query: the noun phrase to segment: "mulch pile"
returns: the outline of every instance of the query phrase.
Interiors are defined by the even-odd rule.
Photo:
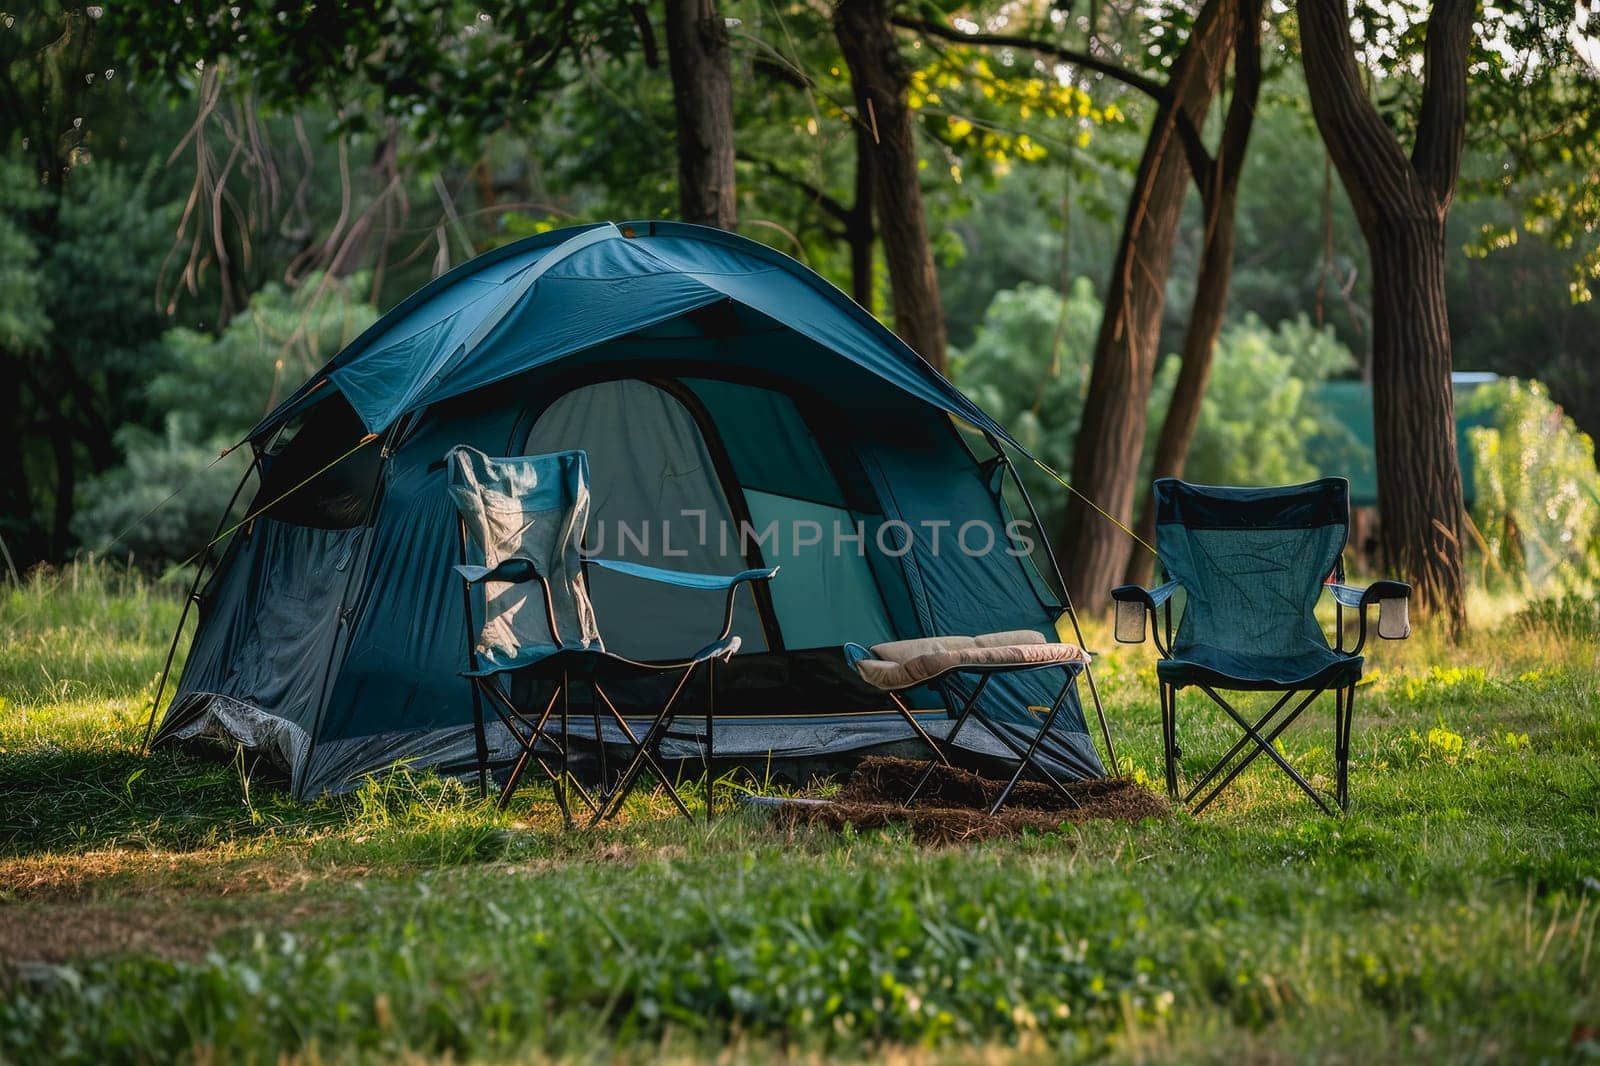
[[[839,830],[848,825],[858,830],[897,825],[908,825],[915,840],[929,845],[1021,835],[1024,831],[1053,832],[1064,824],[1099,819],[1135,821],[1171,815],[1169,802],[1150,790],[1124,779],[1073,782],[1065,786],[1079,805],[1074,807],[1046,784],[1029,780],[1019,782],[998,814],[992,817],[986,812],[1005,784],[959,768],[939,766],[909,808],[904,802],[927,763],[902,758],[871,757],[861,761],[834,802],[783,804],[775,812],[781,826],[819,826]]]

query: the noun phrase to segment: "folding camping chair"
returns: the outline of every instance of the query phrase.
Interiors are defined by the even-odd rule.
[[[1411,633],[1407,614],[1410,585],[1381,580],[1364,589],[1345,586],[1342,559],[1349,519],[1347,479],[1329,478],[1292,487],[1232,488],[1193,485],[1171,477],[1155,481],[1157,550],[1167,581],[1150,591],[1130,584],[1113,589],[1118,642],[1142,643],[1148,615],[1157,648],[1166,781],[1170,796],[1178,800],[1177,692],[1188,685],[1199,688],[1225,711],[1245,734],[1181,798],[1199,814],[1262,752],[1271,758],[1325,813],[1332,813],[1325,799],[1272,744],[1324,690],[1335,695],[1336,803],[1348,810],[1348,766],[1355,688],[1362,673],[1370,605],[1379,604],[1378,636],[1402,640]],[[1253,724],[1219,692],[1260,691],[1282,694]],[[1325,583],[1335,600],[1336,641],[1331,647],[1314,612]],[[1358,611],[1359,629],[1354,646],[1345,649],[1345,609]],[[1173,628],[1173,597],[1180,589],[1187,596],[1175,635]],[[1292,709],[1278,717],[1297,695]]]
[[[952,765],[945,749],[954,747],[957,736],[970,717],[976,714],[988,732],[1015,756],[1018,766],[988,811],[995,815],[1029,767],[1074,808],[1079,802],[1038,759],[1038,750],[1054,724],[1079,673],[1089,662],[1088,655],[1075,645],[1049,642],[1037,631],[1025,630],[976,636],[931,637],[878,644],[869,649],[854,643],[845,645],[846,657],[863,680],[885,692],[914,733],[933,754],[904,803],[909,807],[939,765]],[[985,688],[995,675],[1037,670],[1062,670],[1064,680],[1026,749],[1007,736],[1007,731],[987,717],[979,705]],[[971,692],[960,703],[961,708],[941,745],[921,726],[902,694],[921,686],[947,687],[959,674],[977,678]]]
[[[659,747],[673,719],[673,709],[698,667],[705,664],[707,681],[706,729],[707,817],[712,815],[711,765],[716,662],[727,662],[738,650],[741,638],[731,634],[736,593],[743,584],[772,578],[777,569],[747,570],[731,575],[691,574],[628,562],[585,557],[580,550],[590,511],[587,455],[580,450],[526,457],[492,458],[468,446],[455,446],[446,457],[449,491],[458,513],[460,562],[468,638],[469,669],[462,673],[473,683],[480,783],[486,793],[489,764],[482,701],[486,699],[517,744],[518,753],[501,791],[500,806],[507,804],[531,760],[551,781],[565,822],[572,818],[565,794],[569,773],[571,686],[582,681],[591,691],[595,741],[602,757],[601,792],[593,798],[578,784],[576,793],[592,811],[591,826],[617,812],[645,770],[652,770],[681,814],[693,817],[660,761]],[[690,657],[668,662],[642,662],[606,651],[587,591],[586,569],[591,566],[686,589],[727,591],[723,623],[717,636]],[[678,675],[641,738],[604,689],[603,680],[617,673]],[[605,783],[602,707],[633,751],[628,764],[608,790]],[[555,682],[544,706],[519,706],[514,678]],[[560,702],[560,736],[548,727]],[[483,619],[474,638],[474,617]]]

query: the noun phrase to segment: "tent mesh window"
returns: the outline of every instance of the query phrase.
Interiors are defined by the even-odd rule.
[[[261,485],[250,511],[289,524],[326,529],[347,529],[363,524],[380,470],[380,449],[374,444],[358,447],[368,431],[345,398],[337,394],[312,407],[285,426],[262,455]],[[345,456],[329,467],[330,457]]]

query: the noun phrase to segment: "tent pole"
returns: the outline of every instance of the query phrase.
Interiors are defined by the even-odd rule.
[[[1058,561],[1030,494],[1009,456],[991,434],[985,435],[1016,483],[1034,526],[1038,531],[1062,595],[1065,611],[1071,622],[1074,634],[1080,649],[1087,651],[1082,631]],[[1096,710],[1113,776],[1120,776],[1120,770],[1103,705],[1092,671],[1091,664],[1085,662],[1084,673]]]
[[[191,606],[194,602],[213,547],[244,487],[259,461],[259,456],[252,448],[253,458],[234,490],[202,552],[195,574],[184,600],[184,605],[174,632],[154,696],[141,747],[141,754],[148,754],[158,710],[175,656],[176,650]]]

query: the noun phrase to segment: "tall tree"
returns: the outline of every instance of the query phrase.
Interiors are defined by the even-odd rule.
[[[891,19],[891,0],[839,0],[834,13],[835,34],[850,74],[857,110],[856,120],[865,125],[874,139],[870,171],[874,207],[892,289],[896,333],[942,373],[946,362],[946,332],[932,251],[928,238],[911,109],[907,100],[908,76]]]
[[[728,28],[714,0],[665,0],[667,45],[677,124],[680,215],[684,221],[732,230],[736,223],[735,149]]]
[[[1097,610],[1109,601],[1109,590],[1124,575],[1134,542],[1120,527],[1130,523],[1156,361],[1167,274],[1192,166],[1180,134],[1179,115],[1198,128],[1212,102],[1232,47],[1239,13],[1237,0],[1207,0],[1194,22],[1190,36],[1175,61],[1140,162],[1113,268],[1073,461],[1074,498],[1067,504],[1061,539],[1066,581],[1080,607]]]
[[[1158,435],[1152,466],[1152,477],[1181,476],[1199,419],[1217,340],[1226,313],[1233,268],[1238,192],[1261,84],[1261,0],[1241,0],[1234,47],[1234,79],[1220,143],[1214,158],[1195,175],[1203,206],[1203,236],[1196,287],[1184,336],[1179,373]],[[1154,556],[1140,549],[1130,554],[1126,581],[1148,585],[1153,570]],[[1140,504],[1136,531],[1143,540],[1153,544],[1155,521],[1151,496],[1146,494]]]
[[[1368,95],[1356,57],[1346,0],[1298,0],[1302,50],[1313,114],[1363,230],[1371,259],[1373,302],[1372,371],[1381,545],[1386,566],[1413,581],[1421,606],[1442,613],[1456,635],[1466,626],[1460,537],[1464,498],[1457,456],[1451,373],[1451,341],[1446,302],[1446,222],[1460,166],[1467,115],[1467,64],[1476,0],[1435,0],[1425,29],[1423,91],[1410,155]]]

